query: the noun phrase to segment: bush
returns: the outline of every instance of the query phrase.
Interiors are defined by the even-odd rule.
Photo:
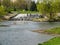
[[[34,1],[32,3],[31,1],[30,11],[37,11],[37,7]]]
[[[6,15],[7,12],[6,12],[4,7],[2,6],[0,6],[0,16]]]
[[[13,9],[15,8],[8,7],[10,8],[6,8],[6,12],[9,13],[10,13],[15,10]]]

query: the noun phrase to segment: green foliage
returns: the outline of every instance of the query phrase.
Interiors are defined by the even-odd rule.
[[[2,3],[2,5],[6,7],[10,7],[10,0],[3,0]]]
[[[10,12],[10,11],[13,7],[14,11],[19,10],[26,10],[26,11],[31,9],[31,11],[36,11],[37,9],[36,10],[36,6],[35,2],[31,2],[31,0],[25,1],[27,0],[17,0],[14,2],[11,0],[4,0],[2,1],[0,0],[0,5],[3,5],[6,9],[6,11]]]
[[[6,12],[4,7],[2,6],[0,6],[0,16],[2,16],[6,14],[8,12]]]
[[[59,1],[54,0],[56,1],[52,0],[49,1],[49,0],[48,1],[46,0],[42,0],[44,1],[40,3],[38,1],[37,6],[37,10],[44,15],[47,15],[50,19],[54,19],[56,15],[56,13],[59,13],[60,11],[60,1],[58,0]]]
[[[39,12],[33,11],[26,11],[24,10],[20,11],[20,10],[17,12],[25,14],[25,13],[29,14],[27,13],[36,14]]]
[[[18,0],[14,3],[13,2],[13,6],[16,8],[21,9],[26,9],[27,7],[26,1],[24,0]]]
[[[39,3],[38,1],[37,5],[37,9],[40,13],[44,13],[44,7],[43,9],[44,5],[43,3]]]
[[[14,2],[13,2],[10,0],[3,0],[2,3],[3,6],[6,7],[7,12],[8,10],[9,9],[14,8],[14,12],[17,8],[18,10],[23,9],[27,9],[27,4],[25,0],[17,0]],[[1,1],[0,0],[0,2],[1,2]],[[8,7],[8,8],[7,9],[7,7]]]
[[[42,13],[48,13],[53,12],[52,9],[52,2],[49,1],[48,3],[45,2],[39,3],[37,5],[38,12],[39,11]]]

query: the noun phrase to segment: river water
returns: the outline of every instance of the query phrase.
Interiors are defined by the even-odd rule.
[[[52,22],[52,23],[49,23],[49,22],[32,22],[32,21],[4,21],[4,22],[0,22],[0,25],[6,25],[6,26],[0,26],[0,45],[38,45],[38,43],[42,43],[49,40],[49,39],[53,38],[55,36],[47,35],[47,34],[40,34],[40,33],[32,32],[32,30],[40,30],[41,29],[43,30],[43,29],[48,29],[49,28],[60,26],[60,22]],[[8,26],[7,26],[8,25]]]

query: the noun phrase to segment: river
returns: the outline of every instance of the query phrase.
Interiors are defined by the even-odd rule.
[[[0,25],[9,25],[7,26],[0,26],[0,45],[38,45],[38,43],[42,43],[49,40],[50,39],[54,37],[54,36],[49,35],[45,34],[35,33],[37,32],[32,32],[32,30],[38,30],[43,29],[41,30],[50,28],[60,26],[60,22],[51,22],[53,23],[45,22],[39,22],[25,21],[3,21],[5,22],[0,22]]]

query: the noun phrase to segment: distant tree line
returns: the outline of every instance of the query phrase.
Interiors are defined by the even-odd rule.
[[[21,10],[30,11],[37,11],[37,7],[35,2],[30,0],[29,1],[23,0],[15,0],[17,1],[9,0],[0,0],[0,15],[4,15],[1,13],[4,12],[4,14],[9,13],[11,13],[11,11],[23,11]]]
[[[39,1],[36,3],[34,1],[28,0],[28,1],[27,0],[16,0],[16,1],[12,1],[12,0],[0,0],[0,15],[4,15],[4,14],[11,13],[11,11],[22,11],[22,10],[25,10],[25,11],[38,11],[40,14],[42,14],[42,15],[46,15],[50,20],[54,20],[56,18],[56,13],[60,13],[60,0],[44,0],[42,1],[41,2]],[[4,12],[4,13],[3,12]],[[3,14],[2,13],[3,13]]]
[[[60,0],[43,0],[43,2],[37,2],[37,10],[43,15],[44,15],[48,16],[50,21],[52,21],[56,19],[57,13],[60,13]]]
[[[26,10],[35,11],[37,9],[36,4],[36,3],[31,1],[29,2],[25,1],[27,0],[17,0],[13,2],[14,1],[8,0],[2,0],[4,1],[0,0],[0,5],[2,5],[7,9],[5,10],[9,10],[11,7],[11,10],[15,10],[15,11],[20,9],[21,10]],[[29,5],[29,3],[30,3],[30,4]]]

